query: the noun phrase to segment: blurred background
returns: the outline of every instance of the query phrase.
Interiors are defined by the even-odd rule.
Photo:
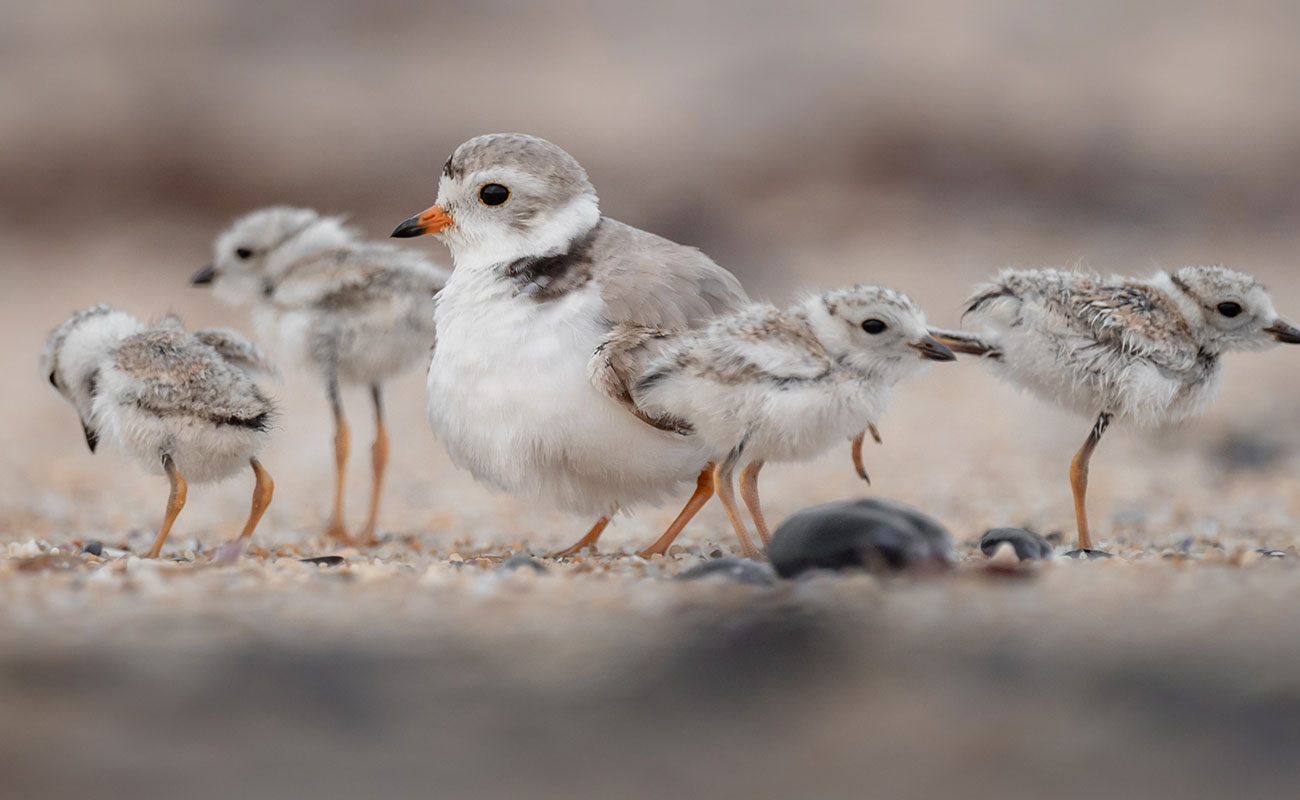
[[[524,131],[556,141],[587,167],[608,215],[705,250],[759,296],[784,304],[804,289],[867,281],[909,291],[938,324],[956,324],[967,289],[1002,266],[1061,266],[1136,274],[1193,263],[1224,263],[1260,276],[1285,314],[1300,318],[1300,6],[1286,0],[1195,3],[1176,0],[856,0],[852,2],[554,2],[0,0],[0,372],[0,539],[146,541],[162,509],[165,485],[85,449],[73,412],[44,384],[36,366],[47,333],[75,308],[106,301],[148,318],[176,310],[192,325],[249,323],[188,283],[224,225],[253,207],[291,203],[343,214],[376,239],[434,200],[439,167],[459,142],[485,131]],[[455,793],[650,797],[688,789],[723,796],[785,796],[814,787],[913,795],[1081,795],[1149,796],[1153,785],[1207,797],[1252,779],[1256,796],[1287,795],[1300,714],[1293,655],[1300,581],[1283,570],[1247,584],[1215,574],[1125,582],[1055,578],[1027,592],[854,584],[760,602],[674,596],[674,584],[543,590],[530,614],[490,603],[466,585],[421,590],[409,579],[366,596],[352,588],[294,604],[271,588],[251,600],[211,587],[239,621],[183,647],[159,632],[193,631],[190,605],[138,596],[50,602],[30,577],[0,579],[0,695],[21,710],[0,721],[0,767],[27,789],[62,787],[72,796],[108,768],[110,796],[145,784],[188,796],[229,796],[231,785],[183,780],[191,771],[234,770],[236,785],[285,797],[440,785]],[[1299,542],[1300,353],[1273,351],[1229,360],[1222,398],[1204,420],[1168,431],[1112,433],[1094,461],[1092,499],[1102,538],[1153,549],[1185,541],[1286,548]],[[1089,427],[962,365],[940,365],[900,391],[870,462],[876,490],[936,513],[964,543],[997,524],[1070,530],[1066,464]],[[491,494],[451,467],[424,422],[422,376],[413,374],[390,391],[398,437],[387,514],[391,530],[423,537],[431,551],[565,543],[588,524]],[[286,411],[269,461],[281,490],[259,536],[270,543],[310,539],[324,525],[329,473],[329,419],[319,386],[292,374],[274,389]],[[765,471],[769,517],[864,491],[840,452],[812,465]],[[177,536],[219,542],[238,522],[250,488],[241,480],[194,492]],[[648,509],[611,530],[608,546],[634,548],[654,539],[675,510]],[[722,514],[709,508],[683,542],[731,544]],[[351,510],[363,510],[366,459],[355,459]],[[627,681],[612,676],[628,653],[653,653]],[[370,430],[361,395],[348,396],[362,445]],[[541,657],[545,681],[501,665]],[[157,754],[161,763],[120,740],[108,719]],[[419,241],[435,259],[450,261],[436,241]]]

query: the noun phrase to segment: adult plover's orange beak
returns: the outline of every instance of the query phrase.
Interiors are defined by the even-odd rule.
[[[951,349],[933,337],[926,336],[915,342],[909,343],[909,346],[918,351],[921,357],[928,360],[943,361],[956,361],[956,356]]]
[[[391,238],[410,238],[428,234],[437,234],[453,223],[452,219],[442,207],[436,204],[425,211],[402,222],[391,234]]]
[[[1272,334],[1278,342],[1290,344],[1300,344],[1300,329],[1290,323],[1280,319],[1271,326],[1265,329],[1264,332]]]

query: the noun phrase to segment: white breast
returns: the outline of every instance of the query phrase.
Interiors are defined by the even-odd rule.
[[[602,303],[594,284],[552,302],[539,303],[527,296],[516,296],[513,287],[486,270],[457,269],[438,299],[436,348],[428,378],[430,422],[455,463],[494,487],[565,510],[596,515],[644,502],[656,502],[683,480],[693,478],[708,460],[695,440],[659,431],[640,421],[614,401],[601,395],[588,380],[585,365],[608,328],[601,320]]]

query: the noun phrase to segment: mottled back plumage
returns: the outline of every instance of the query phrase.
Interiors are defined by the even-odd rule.
[[[188,481],[218,480],[245,466],[265,444],[275,410],[274,405],[250,377],[248,372],[273,370],[260,349],[236,332],[225,328],[188,333],[178,319],[171,315],[148,327],[128,314],[102,306],[75,315],[51,334],[45,360],[53,384],[77,408],[91,449],[103,440],[139,460],[147,470],[161,473],[164,455],[171,458]]]

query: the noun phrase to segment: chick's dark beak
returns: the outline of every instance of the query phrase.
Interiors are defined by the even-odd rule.
[[[92,454],[96,451],[99,440],[99,434],[88,424],[83,421],[83,430],[87,444]]]
[[[391,235],[392,238],[412,238],[427,234],[436,234],[452,224],[453,220],[441,206],[435,205],[421,213],[409,218],[398,225]]]
[[[938,361],[956,361],[956,356],[953,351],[935,338],[927,336],[916,342],[911,342],[909,346],[917,350],[923,359]]]
[[[214,265],[208,265],[195,274],[191,279],[191,286],[207,286],[212,284],[216,277],[216,269]]]
[[[1289,344],[1300,344],[1300,329],[1288,322],[1279,319],[1271,326],[1265,329],[1265,332],[1273,335],[1278,342]]]

